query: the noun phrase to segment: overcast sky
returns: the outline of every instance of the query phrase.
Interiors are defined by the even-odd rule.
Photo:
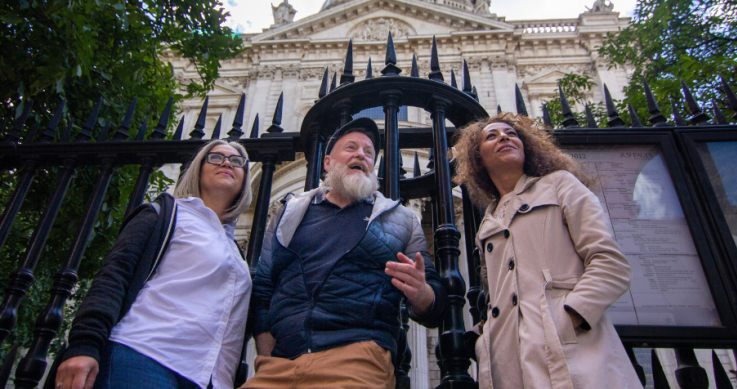
[[[507,20],[551,19],[558,18],[575,18],[593,4],[595,0],[492,0],[490,10],[498,16],[505,16]],[[247,33],[260,32],[274,23],[270,4],[276,6],[283,0],[223,0],[226,9],[232,14],[227,23],[230,27],[238,31]],[[298,20],[313,15],[320,10],[324,0],[289,0],[289,3],[298,11],[294,20]],[[620,12],[621,16],[631,16],[637,0],[614,0],[614,11]]]

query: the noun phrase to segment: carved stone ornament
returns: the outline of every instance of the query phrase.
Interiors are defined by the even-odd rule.
[[[385,17],[377,18],[366,20],[356,25],[348,35],[354,40],[375,41],[383,41],[387,39],[389,31],[391,32],[393,39],[415,34],[414,29],[407,23],[398,19]]]
[[[475,14],[485,15],[489,15],[490,13],[489,9],[490,7],[490,0],[475,0],[475,2],[473,12]]]
[[[606,1],[607,0],[596,0],[591,8],[587,7],[587,13],[608,13],[612,12],[613,8],[613,3],[610,1],[608,5]]]
[[[273,3],[271,6],[274,19],[274,25],[272,26],[277,26],[293,22],[295,16],[297,12],[292,5],[288,4],[288,0],[282,0],[284,1],[274,8]]]
[[[222,77],[218,80],[218,84],[228,87],[233,88],[247,89],[249,84],[250,78],[246,76],[240,76],[236,77]]]

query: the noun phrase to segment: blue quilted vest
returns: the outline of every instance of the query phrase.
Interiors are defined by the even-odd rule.
[[[400,326],[399,305],[402,293],[391,284],[391,278],[384,273],[386,261],[397,261],[396,254],[403,249],[409,237],[399,231],[392,231],[391,225],[385,225],[378,216],[371,223],[358,245],[332,265],[325,278],[311,296],[306,289],[307,280],[303,270],[302,261],[298,254],[282,245],[274,234],[271,277],[275,289],[268,315],[271,332],[277,340],[272,356],[293,359],[305,353],[321,351],[362,341],[373,341],[392,352],[393,359],[396,355],[397,339]]]

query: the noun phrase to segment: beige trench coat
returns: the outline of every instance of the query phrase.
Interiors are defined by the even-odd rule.
[[[483,255],[482,281],[489,305],[488,318],[476,346],[480,373],[480,388],[508,389],[527,388],[541,389],[546,388],[642,388],[616,331],[604,312],[629,289],[631,272],[627,261],[614,239],[604,217],[602,208],[596,196],[568,172],[559,171],[540,178],[523,176],[516,185],[502,221],[490,216],[496,204],[489,207],[479,229],[476,242]],[[575,329],[564,307],[569,306],[583,317],[587,330]]]

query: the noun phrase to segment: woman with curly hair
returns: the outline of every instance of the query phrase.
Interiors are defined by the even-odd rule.
[[[480,388],[638,388],[642,387],[613,326],[605,315],[606,310],[629,289],[631,272],[628,262],[614,239],[597,198],[587,187],[592,181],[575,161],[555,146],[549,133],[539,129],[534,121],[524,116],[505,113],[472,124],[461,130],[456,146],[457,182],[466,185],[472,201],[487,209],[476,238],[476,243],[482,254],[481,276],[488,309],[486,322],[478,330],[482,333],[476,344]]]

